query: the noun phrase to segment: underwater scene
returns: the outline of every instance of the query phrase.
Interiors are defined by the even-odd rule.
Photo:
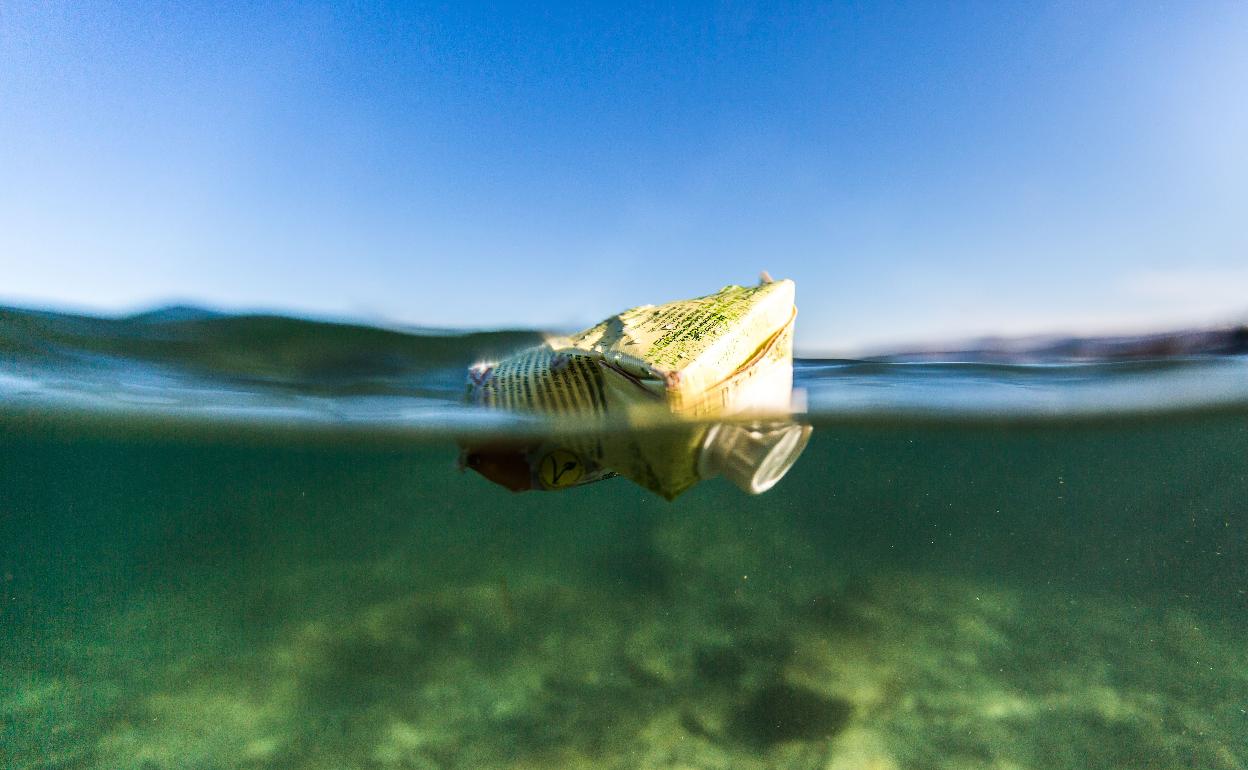
[[[635,768],[843,769],[1248,768],[1248,362],[1240,337],[1224,350],[1126,356],[1060,354],[1040,360],[790,359],[787,310],[775,316],[727,380],[689,390],[698,356],[672,352],[665,380],[651,378],[614,334],[649,322],[627,317],[554,342],[533,332],[428,333],[176,308],[116,320],[14,309],[0,311],[0,767],[142,770],[253,768]],[[595,419],[658,390],[688,418],[673,422],[629,406],[626,420]],[[763,372],[710,406],[700,396],[748,372]],[[797,409],[756,420],[759,404],[790,403]],[[750,411],[716,412],[750,388]],[[656,315],[651,327],[660,346],[669,323]]]

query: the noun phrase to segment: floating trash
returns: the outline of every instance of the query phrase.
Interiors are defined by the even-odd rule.
[[[792,420],[792,342],[796,313],[793,281],[764,279],[757,287],[729,286],[701,298],[629,309],[575,335],[554,338],[495,363],[475,365],[469,372],[468,400],[480,406],[552,417],[549,435],[464,447],[460,464],[513,491],[565,489],[622,475],[670,500],[703,479],[721,475],[752,495],[767,491],[784,476],[806,446],[812,428]]]

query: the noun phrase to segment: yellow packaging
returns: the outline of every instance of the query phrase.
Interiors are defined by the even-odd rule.
[[[559,489],[601,479],[615,471],[671,499],[711,472],[725,472],[705,458],[726,457],[721,450],[707,452],[706,439],[717,436],[723,446],[729,429],[719,430],[704,420],[746,414],[775,417],[789,413],[792,379],[792,337],[795,315],[793,281],[767,281],[756,287],[728,286],[708,296],[656,306],[641,306],[618,314],[578,334],[556,338],[491,365],[476,366],[470,371],[469,398],[484,407],[608,421],[617,431],[574,435],[524,448],[524,458],[493,456],[498,463],[508,462],[505,486],[524,489],[527,466],[532,488]],[[627,432],[617,428],[657,424],[665,429]],[[810,430],[806,428],[792,458],[800,451]],[[753,492],[762,491],[755,481],[742,485]],[[750,443],[737,434],[734,447]]]

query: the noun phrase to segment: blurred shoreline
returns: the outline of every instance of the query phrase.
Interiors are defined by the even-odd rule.
[[[1248,321],[1204,327],[1191,327],[1132,334],[1099,335],[1089,334],[988,335],[959,341],[943,340],[875,346],[850,351],[799,347],[795,357],[803,359],[831,359],[882,362],[1000,363],[1023,364],[1124,361],[1193,357],[1248,355]],[[54,331],[73,336],[77,322],[91,323],[90,335],[97,336],[111,326],[118,331],[129,326],[122,336],[133,340],[137,326],[167,327],[186,324],[230,326],[244,320],[293,321],[314,326],[428,338],[493,338],[497,341],[514,338],[530,344],[559,331],[522,328],[457,328],[389,323],[376,319],[305,315],[262,310],[229,312],[185,304],[172,304],[125,314],[98,313],[0,304],[0,324],[50,324]],[[5,336],[0,327],[0,353],[5,352]]]
[[[1094,361],[1126,361],[1201,356],[1248,355],[1248,323],[1203,329],[1183,329],[1133,335],[1085,336],[1069,335],[1050,335],[1015,337],[986,337],[962,343],[907,346],[897,346],[901,350],[863,355],[863,360],[886,362],[939,362],[1034,363]]]

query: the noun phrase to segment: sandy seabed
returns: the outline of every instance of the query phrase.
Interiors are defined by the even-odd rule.
[[[1248,768],[1248,646],[1234,629],[1187,609],[913,571],[830,571],[782,526],[744,533],[732,517],[709,511],[663,517],[653,529],[651,549],[600,580],[559,580],[559,572],[501,566],[486,578],[416,587],[404,583],[416,567],[404,553],[363,563],[306,566],[277,573],[262,585],[236,580],[215,586],[210,572],[185,590],[146,591],[73,633],[43,635],[26,654],[6,656],[0,700],[0,740],[7,768],[114,768],[121,770],[260,768],[818,768],[828,770],[914,768]]]

